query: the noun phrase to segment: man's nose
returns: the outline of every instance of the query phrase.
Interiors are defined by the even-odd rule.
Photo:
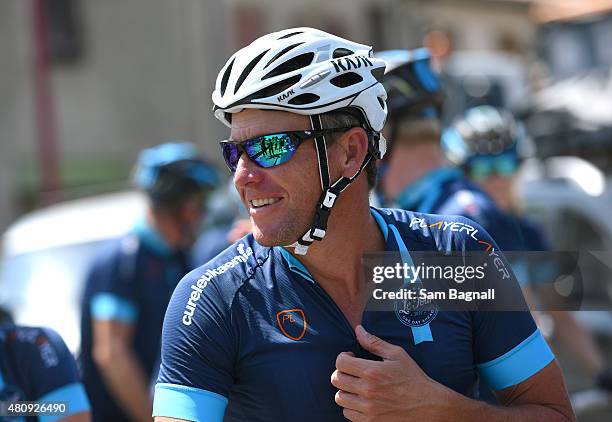
[[[258,166],[244,153],[240,156],[234,176],[234,181],[235,185],[238,190],[243,189],[250,183],[255,183],[259,182],[262,178],[263,174],[262,168]]]

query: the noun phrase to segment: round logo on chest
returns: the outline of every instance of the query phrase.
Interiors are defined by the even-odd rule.
[[[410,327],[416,327],[425,325],[431,322],[437,315],[439,309],[438,305],[429,299],[421,299],[417,298],[413,299],[406,298],[400,299],[396,298],[394,302],[395,314],[399,321],[403,324]]]

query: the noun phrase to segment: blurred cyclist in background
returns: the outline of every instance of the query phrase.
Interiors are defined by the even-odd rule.
[[[426,213],[460,215],[467,217],[482,225],[504,251],[520,250],[520,245],[513,222],[501,213],[491,198],[466,178],[460,170],[448,165],[440,146],[442,127],[440,118],[444,97],[443,88],[438,77],[430,67],[430,55],[426,49],[384,51],[375,55],[388,63],[383,82],[388,95],[387,100],[389,115],[385,128],[385,133],[390,145],[384,161],[380,164],[378,190],[373,202],[404,209]]]
[[[121,239],[95,262],[89,274],[83,300],[81,329],[82,333],[81,358],[85,386],[92,402],[93,417],[95,421],[151,420],[150,382],[157,369],[162,322],[170,296],[179,280],[191,269],[188,253],[199,232],[207,195],[218,185],[218,175],[212,167],[200,158],[194,145],[187,143],[168,143],[141,152],[135,174],[136,185],[145,192],[149,200],[149,206],[146,214],[129,235]]]
[[[442,138],[442,147],[447,159],[459,168],[492,197],[501,209],[514,219],[523,246],[520,250],[528,252],[549,251],[551,248],[542,230],[528,219],[520,215],[516,191],[516,177],[522,160],[533,154],[533,148],[522,125],[517,122],[509,111],[498,109],[485,104],[468,110],[445,131]],[[612,373],[605,369],[605,360],[593,337],[578,322],[569,311],[552,311],[548,313],[554,321],[554,334],[561,347],[567,350],[588,374],[596,379],[596,384],[601,388],[612,391]],[[524,286],[536,288],[544,305],[549,305],[554,309],[555,303],[550,302],[557,296],[551,292],[550,278],[555,276],[555,268],[546,272],[546,265],[554,265],[551,259],[535,259],[535,267],[529,268],[522,260],[509,258],[518,280]]]
[[[9,315],[0,309],[0,402],[31,401],[60,401],[67,402],[67,410],[53,417],[53,421],[66,422],[86,422],[91,420],[90,407],[85,390],[80,380],[75,360],[59,335],[50,328],[20,327],[11,323]],[[0,416],[0,421],[14,421],[22,419]]]

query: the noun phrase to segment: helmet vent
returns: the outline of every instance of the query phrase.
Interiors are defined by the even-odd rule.
[[[296,35],[301,34],[304,32],[302,31],[296,31],[298,32],[293,32],[282,36],[278,38],[278,40],[283,39],[285,39]]]
[[[364,80],[360,75],[354,72],[348,72],[335,77],[329,81],[334,86],[341,88],[345,88],[359,83]]]
[[[311,64],[314,57],[314,53],[310,52],[308,53],[301,54],[290,59],[279,65],[263,77],[262,76],[262,80],[294,71],[294,70],[301,69]]]
[[[303,105],[310,104],[319,100],[320,98],[319,96],[311,93],[305,93],[297,96],[288,101],[289,104],[296,105]]]
[[[264,70],[279,58],[289,51],[298,46],[303,44],[303,42],[301,42],[289,46],[284,49],[277,54],[265,65]]]
[[[344,48],[337,48],[339,49],[335,49],[332,55],[332,58],[337,58],[346,56],[354,54],[354,52],[348,49]]]
[[[234,94],[236,93],[244,81],[246,79],[253,69],[262,58],[269,50],[269,49],[263,52],[253,59],[244,69],[237,81],[236,86],[234,90]]]
[[[371,70],[371,73],[376,80],[380,82],[382,79],[384,74],[385,68],[383,67],[379,67]]]
[[[248,98],[253,99],[257,99],[269,97],[277,94],[287,89],[297,83],[301,79],[301,75],[295,75],[291,77],[275,83],[253,94]]]
[[[221,81],[221,95],[222,97],[225,93],[227,86],[227,85],[231,72],[235,59],[233,59],[226,69]]]

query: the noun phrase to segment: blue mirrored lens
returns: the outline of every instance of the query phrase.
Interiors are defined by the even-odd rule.
[[[272,135],[267,135],[246,141],[243,145],[244,149],[251,160],[261,167],[267,168],[283,164],[292,158],[297,148],[298,144],[287,134],[274,134]]]
[[[472,162],[469,167],[471,177],[475,179],[483,179],[495,173],[501,176],[510,177],[518,170],[518,162],[514,157],[500,156],[501,157],[477,159]]]
[[[237,167],[238,162],[240,155],[237,144],[225,143],[222,147],[223,156],[230,171],[235,172]]]

